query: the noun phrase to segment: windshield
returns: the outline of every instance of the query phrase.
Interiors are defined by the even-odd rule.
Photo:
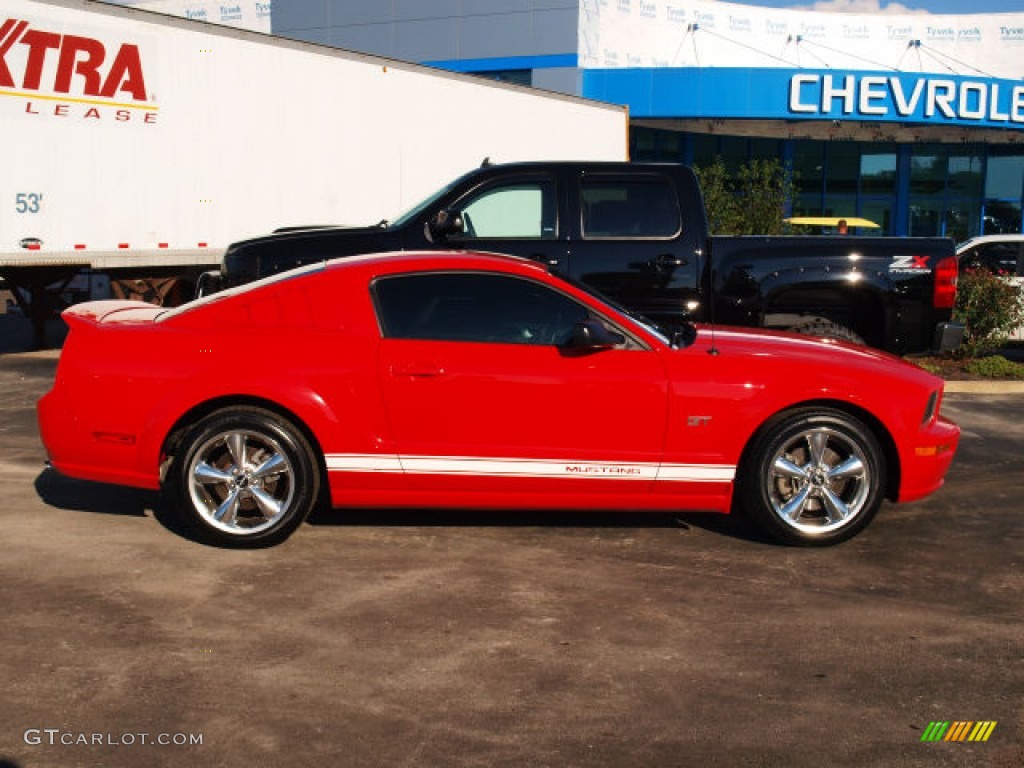
[[[387,225],[391,227],[401,226],[416,218],[425,211],[438,204],[440,200],[446,196],[455,186],[461,183],[464,178],[474,172],[472,171],[458,178],[444,186],[392,221]]]
[[[401,226],[416,218],[424,211],[437,204],[437,201],[448,193],[454,185],[454,181],[429,196],[388,224],[390,227]]]

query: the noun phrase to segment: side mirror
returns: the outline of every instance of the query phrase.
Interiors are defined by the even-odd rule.
[[[610,349],[626,342],[626,338],[621,334],[610,330],[601,323],[594,320],[587,320],[576,324],[573,328],[569,342],[569,346],[576,349],[597,350]]]
[[[671,332],[670,337],[671,346],[676,349],[686,348],[693,344],[697,338],[697,327],[692,323],[686,323],[680,327],[676,328]]]
[[[428,222],[428,226],[431,237],[438,240],[442,240],[446,237],[455,234],[462,233],[464,229],[464,225],[462,217],[458,211],[447,209],[442,209],[432,216]]]

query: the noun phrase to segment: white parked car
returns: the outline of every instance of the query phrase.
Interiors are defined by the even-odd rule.
[[[956,251],[961,271],[972,268],[985,268],[997,274],[1003,274],[1018,285],[1024,285],[1024,234],[999,234],[974,237],[958,245]],[[1021,325],[1009,337],[1016,341],[1024,341],[1024,325]]]

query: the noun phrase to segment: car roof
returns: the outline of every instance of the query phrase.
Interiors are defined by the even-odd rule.
[[[1000,234],[977,236],[971,238],[958,244],[956,249],[958,253],[975,246],[988,243],[1007,242],[1024,242],[1024,234],[1016,233],[1018,234]]]
[[[534,275],[550,274],[547,267],[538,262],[517,256],[479,251],[393,251],[339,258],[325,262],[325,269],[329,271],[348,270],[367,270],[380,274],[386,274],[415,271],[452,270],[463,270],[500,271]]]

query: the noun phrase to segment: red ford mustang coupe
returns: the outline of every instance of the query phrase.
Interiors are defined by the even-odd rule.
[[[296,270],[173,309],[120,301],[80,304],[63,313],[70,329],[52,389],[38,404],[41,434],[53,467],[66,476],[166,491],[179,515],[200,537],[221,545],[260,546],[284,540],[320,501],[336,507],[404,507],[742,511],[771,536],[794,545],[824,545],[847,539],[866,526],[884,500],[916,500],[940,488],[957,446],[959,429],[939,415],[943,381],[916,367],[873,349],[806,337],[703,326],[670,338],[578,286],[565,282],[532,261],[474,253],[396,253],[349,258]]]

